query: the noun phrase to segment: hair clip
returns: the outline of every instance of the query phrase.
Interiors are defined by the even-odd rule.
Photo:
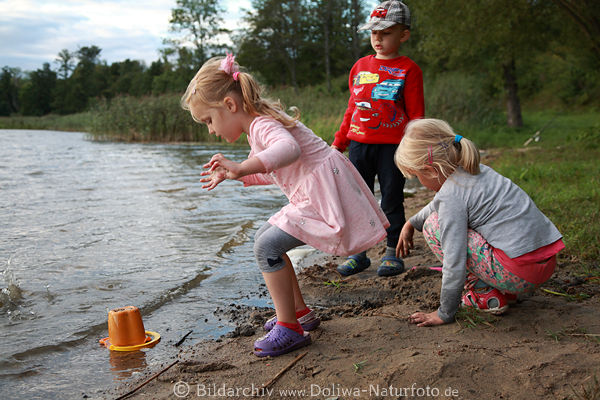
[[[192,95],[195,95],[197,90],[195,87],[192,92]]]
[[[224,71],[227,75],[232,75],[233,79],[237,81],[237,78],[239,73],[239,69],[236,65],[235,62],[235,58],[233,54],[231,53],[226,52],[226,56],[221,62],[219,69],[220,70]]]
[[[448,143],[446,143],[441,141],[437,143],[445,150],[447,150],[449,147]]]
[[[428,146],[428,161],[430,165],[433,165],[433,155],[432,146]]]

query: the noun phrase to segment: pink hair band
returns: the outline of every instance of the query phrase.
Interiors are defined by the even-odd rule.
[[[239,70],[238,67],[235,63],[235,58],[233,54],[232,53],[226,52],[226,57],[221,61],[219,69],[232,76],[236,82],[239,74]]]

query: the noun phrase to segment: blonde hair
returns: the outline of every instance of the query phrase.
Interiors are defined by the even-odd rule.
[[[223,105],[224,98],[234,93],[241,99],[244,111],[251,115],[269,116],[279,121],[286,127],[294,127],[299,117],[299,111],[294,107],[290,108],[294,112],[294,116],[288,115],[279,101],[275,101],[261,97],[262,89],[256,80],[248,73],[242,70],[238,73],[236,81],[232,75],[219,68],[224,57],[216,57],[207,61],[199,70],[189,84],[185,93],[180,100],[182,108],[191,112],[192,104],[202,107],[218,107]],[[235,67],[239,68],[239,64],[235,63]],[[198,122],[192,113],[192,118]]]
[[[458,166],[473,175],[479,174],[480,154],[475,144],[471,141],[456,134],[447,122],[437,119],[419,119],[410,121],[407,125],[404,136],[395,153],[394,160],[397,166],[406,177],[412,176],[411,171],[420,171],[427,165],[431,165],[447,179],[454,172]]]

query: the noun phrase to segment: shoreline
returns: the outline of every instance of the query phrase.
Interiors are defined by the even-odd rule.
[[[431,266],[439,263],[426,247],[421,235],[415,235],[415,251],[405,259],[408,271],[396,277],[382,278],[375,274],[385,246],[381,244],[367,252],[374,264],[363,272],[349,277],[341,277],[334,269],[344,258],[318,254],[305,254],[301,261],[308,265],[297,274],[306,301],[321,315],[322,325],[311,333],[313,344],[282,356],[259,358],[252,354],[252,343],[263,334],[262,325],[273,313],[272,309],[233,308],[225,313],[237,326],[234,331],[218,339],[189,344],[180,350],[176,358],[106,391],[109,397],[116,398],[134,390],[127,398],[136,399],[268,397],[275,399],[308,397],[333,399],[368,398],[449,398],[470,399],[480,396],[511,399],[552,398],[576,398],[583,393],[600,393],[600,387],[594,387],[600,378],[600,284],[573,277],[569,263],[559,265],[557,272],[543,287],[558,293],[585,293],[590,297],[582,301],[575,301],[540,290],[522,299],[503,316],[497,317],[482,313],[465,314],[452,323],[436,327],[420,328],[407,322],[407,316],[416,310],[431,311],[438,307],[441,273],[424,268],[409,269],[413,266]],[[419,192],[406,201],[407,215],[411,215],[429,201],[430,193]]]

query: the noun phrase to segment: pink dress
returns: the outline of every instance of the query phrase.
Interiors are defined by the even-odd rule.
[[[350,255],[366,250],[385,238],[389,222],[369,189],[358,172],[347,158],[338,151],[332,149],[309,129],[299,122],[292,128],[286,128],[279,122],[271,118],[262,116],[256,118],[251,124],[248,135],[248,140],[251,147],[249,158],[255,156],[259,158],[266,168],[266,173],[247,176],[241,179],[245,185],[277,184],[289,200],[289,204],[285,206],[267,221],[307,244],[324,252],[337,255]]]

